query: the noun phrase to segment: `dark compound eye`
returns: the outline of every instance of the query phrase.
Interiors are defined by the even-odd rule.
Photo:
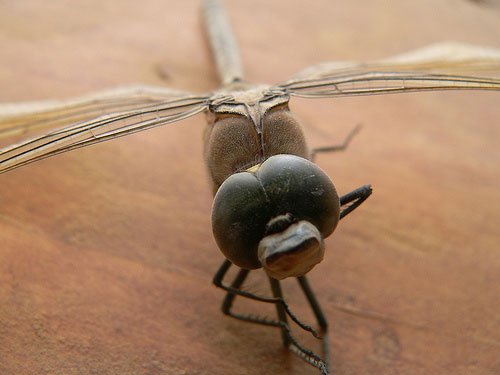
[[[215,196],[212,212],[212,225],[214,236],[219,247],[228,260],[243,268],[254,269],[264,266],[270,275],[276,278],[283,278],[289,276],[297,276],[306,272],[322,259],[323,251],[323,240],[333,232],[339,220],[339,200],[335,187],[327,175],[312,162],[294,155],[277,155],[269,158],[253,171],[234,174],[225,180]],[[274,271],[269,270],[272,264]]]

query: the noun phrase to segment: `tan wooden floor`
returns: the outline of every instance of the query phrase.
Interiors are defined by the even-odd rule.
[[[239,322],[223,316],[218,307],[224,294],[210,283],[212,276],[223,259],[210,234],[211,195],[202,160],[203,115],[182,122],[51,158],[0,176],[0,374],[311,374],[316,372],[282,348],[277,330]],[[345,153],[319,156],[318,163],[330,175],[342,194],[368,182],[374,186],[374,195],[344,222],[327,242],[326,260],[309,275],[329,322],[334,374],[500,374],[500,114],[498,93],[448,92],[329,100],[294,100],[291,104],[304,123],[311,146],[337,144],[357,122],[365,127]],[[15,101],[74,96],[94,90],[132,83],[156,84],[202,92],[216,88],[217,81],[201,27],[198,1],[166,0],[105,2],[95,1],[25,1],[0,2],[0,101]],[[239,1],[226,1],[240,45],[249,81],[278,82],[304,67],[326,60],[379,58],[446,39],[500,47],[500,9],[467,0],[373,1]],[[293,282],[285,288],[293,310],[311,322],[308,310]],[[271,314],[267,306],[246,304],[240,308]],[[267,287],[255,281],[257,291]]]

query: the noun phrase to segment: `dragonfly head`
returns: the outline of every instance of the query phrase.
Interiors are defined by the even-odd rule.
[[[275,155],[249,170],[232,175],[223,182],[215,196],[212,212],[212,226],[215,240],[226,258],[239,267],[247,269],[255,269],[263,267],[269,276],[278,279],[294,276],[302,276],[323,259],[324,251],[323,240],[333,232],[339,220],[340,207],[338,194],[331,180],[317,165],[303,158],[292,155]]]

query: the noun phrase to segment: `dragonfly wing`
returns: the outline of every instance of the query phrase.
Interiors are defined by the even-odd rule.
[[[73,101],[69,101],[34,112],[18,107],[17,115],[5,119],[16,119],[15,127],[10,129],[22,129],[33,126],[40,121],[50,127],[54,123],[67,125],[39,136],[5,148],[0,150],[0,173],[67,151],[181,120],[206,110],[209,102],[209,97],[205,96],[185,95],[177,97],[156,92],[149,92],[143,96],[133,97],[125,95],[121,97],[101,95],[96,99],[77,99]],[[108,113],[104,115],[97,116],[95,111]],[[114,108],[114,112],[108,112]]]
[[[500,90],[500,50],[490,48],[449,42],[435,44],[397,56],[365,63],[355,62],[336,62],[319,64],[300,72],[287,81],[278,85],[277,88],[286,90],[292,95],[306,97],[327,97],[380,94],[432,90],[465,89],[481,89]]]
[[[192,94],[163,87],[149,86],[126,86],[97,92],[75,98],[60,100],[52,100],[32,102],[0,103],[0,138],[26,134],[38,130],[50,128],[57,128],[92,119],[108,113],[136,109],[151,104],[164,102],[166,100],[192,96]]]

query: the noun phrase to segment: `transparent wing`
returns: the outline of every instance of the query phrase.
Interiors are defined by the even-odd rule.
[[[192,96],[192,94],[167,88],[151,86],[126,86],[93,93],[80,97],[62,100],[52,100],[32,102],[8,103],[0,103],[0,138],[9,137],[19,135],[25,135],[38,130],[63,127],[77,122],[89,120],[108,113],[135,109],[151,104],[160,103],[166,100]]]
[[[192,95],[167,89],[138,87],[131,89],[117,89],[67,101],[4,105],[0,106],[0,131],[11,134],[21,133],[34,128],[59,126],[60,127],[43,135],[0,149],[0,173],[64,152],[140,131],[174,122],[194,115],[203,111],[208,107],[209,97]]]
[[[365,63],[353,62],[323,63],[306,69],[285,82],[277,85],[278,89],[283,89],[295,96],[308,97],[326,97],[383,94],[432,90],[481,89],[500,90],[500,50],[449,42],[436,44],[420,49],[386,59]]]

